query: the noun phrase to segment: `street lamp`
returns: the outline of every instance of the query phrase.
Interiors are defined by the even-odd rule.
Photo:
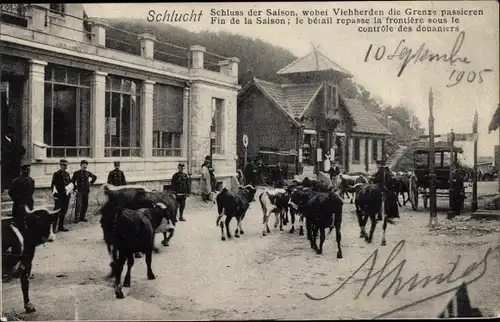
[[[392,118],[392,116],[391,115],[387,115],[387,128],[390,132],[390,121]]]

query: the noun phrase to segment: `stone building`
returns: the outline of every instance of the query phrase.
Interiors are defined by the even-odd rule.
[[[210,132],[213,131],[213,161],[218,181],[230,186],[230,178],[236,175],[236,105],[238,89],[238,58],[218,59],[218,70],[214,71],[206,69],[207,53],[204,47],[194,45],[185,49],[186,66],[171,63],[168,59],[159,60],[157,46],[162,45],[153,35],[143,34],[135,38],[141,48],[140,56],[108,48],[106,34],[109,26],[96,20],[88,20],[82,4],[43,4],[39,5],[3,4],[0,23],[2,117],[3,125],[12,124],[27,150],[27,158],[32,161],[31,173],[36,183],[37,193],[47,192],[51,182],[52,173],[59,168],[59,159],[66,158],[69,162],[68,171],[76,171],[82,158],[89,161],[88,169],[98,176],[97,184],[105,183],[114,161],[120,161],[128,182],[161,190],[177,169],[178,162],[185,162],[187,171],[193,179],[192,190],[197,191],[201,165],[205,156],[210,154]]]
[[[341,80],[352,75],[319,51],[316,50],[293,62],[277,72],[281,79],[281,83],[274,83],[259,79],[249,74],[238,96],[238,139],[245,133],[249,139],[247,155],[253,159],[260,151],[268,149],[294,151],[298,155],[302,168],[313,167],[317,159],[316,140],[320,140],[318,146],[323,154],[327,152],[333,155],[341,169],[347,172],[368,172],[376,169],[375,160],[382,157],[384,141],[391,133],[357,100],[344,98],[339,95],[339,85]],[[242,156],[245,152],[242,143],[238,140],[238,155]]]

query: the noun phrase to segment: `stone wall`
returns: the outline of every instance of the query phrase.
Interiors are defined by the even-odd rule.
[[[237,75],[238,59],[230,58],[223,65],[219,73],[203,69],[203,47],[194,46],[192,69],[152,59],[154,37],[147,37],[141,40],[147,47],[142,57],[106,48],[101,44],[82,38],[83,22],[67,15],[83,16],[83,7],[79,4],[66,4],[66,15],[58,15],[59,23],[76,30],[49,25],[45,26],[45,8],[39,8],[34,11],[32,21],[27,28],[0,23],[2,41],[0,46],[4,45],[10,56],[25,58],[26,69],[23,110],[24,119],[22,132],[28,134],[23,139],[23,143],[31,153],[33,143],[43,141],[43,122],[44,70],[47,63],[61,64],[68,67],[73,66],[94,72],[95,79],[92,86],[92,156],[85,159],[89,162],[88,170],[98,176],[97,185],[106,182],[108,173],[113,167],[113,162],[119,160],[128,182],[161,190],[165,184],[169,184],[171,177],[177,170],[177,163],[184,162],[190,168],[193,180],[192,191],[197,193],[201,166],[205,156],[210,154],[211,98],[216,97],[224,100],[223,140],[224,154],[213,156],[217,180],[223,182],[224,186],[230,188],[230,178],[236,175],[236,101],[239,88]],[[151,157],[151,132],[143,137],[141,157],[105,158],[102,137],[104,129],[104,84],[106,73],[135,78],[142,80],[145,89],[151,89],[154,83],[175,83],[175,86],[186,86],[186,100],[191,106],[185,106],[185,121],[189,126],[189,138],[183,138],[183,157]],[[48,194],[51,199],[50,186],[53,173],[59,169],[59,158],[37,157],[30,155],[32,164],[32,175],[40,195]],[[152,95],[142,98],[141,115],[143,131],[151,131]],[[67,158],[71,174],[80,168],[81,158]],[[106,35],[104,30],[100,30],[99,37]],[[64,33],[65,28],[71,32]],[[191,90],[187,90],[190,82]],[[148,95],[153,93],[149,90]]]
[[[237,118],[236,120],[237,89],[233,88],[226,88],[209,84],[202,81],[194,81],[191,87],[191,118],[190,127],[191,171],[194,176],[199,176],[201,172],[201,166],[206,156],[210,154],[210,141],[209,136],[211,123],[212,119],[211,114],[211,104],[212,98],[224,99],[223,108],[223,135],[222,139],[223,151],[222,155],[214,154],[212,158],[216,172],[220,174],[224,173],[230,176],[236,176],[236,134]]]

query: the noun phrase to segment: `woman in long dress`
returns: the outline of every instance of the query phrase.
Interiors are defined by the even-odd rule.
[[[201,173],[201,192],[202,200],[206,202],[208,202],[210,197],[210,194],[212,190],[211,185],[211,178],[209,168],[209,162],[205,161],[202,166]]]
[[[331,159],[329,154],[327,154],[329,153],[325,154],[324,159],[323,170],[324,172],[328,172],[331,167]]]

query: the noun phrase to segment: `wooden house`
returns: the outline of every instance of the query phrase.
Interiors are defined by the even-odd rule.
[[[384,139],[391,134],[358,100],[340,97],[339,86],[341,80],[352,75],[336,63],[317,50],[314,51],[286,66],[276,73],[280,76],[280,83],[275,83],[256,78],[249,72],[238,96],[237,134],[239,138],[246,134],[249,139],[247,154],[250,159],[258,155],[259,151],[268,150],[294,151],[298,156],[301,167],[314,166],[318,159],[316,154],[321,153],[322,160],[326,152],[333,156],[339,166],[346,172],[367,172],[376,168],[374,161],[383,155]],[[237,148],[239,157],[244,155],[244,146],[238,138]]]

